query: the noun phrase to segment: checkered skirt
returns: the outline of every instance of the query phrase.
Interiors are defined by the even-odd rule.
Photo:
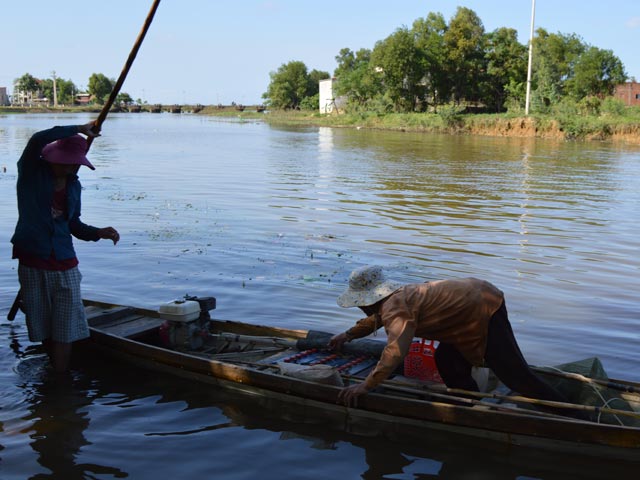
[[[51,271],[19,265],[18,270],[22,299],[30,340],[34,342],[40,342],[47,339],[63,343],[68,343],[88,337],[89,333],[84,307],[82,301],[80,285],[82,276],[77,267],[63,271]]]

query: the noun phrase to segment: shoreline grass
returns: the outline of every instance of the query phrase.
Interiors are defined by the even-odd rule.
[[[222,117],[259,120],[276,125],[301,126],[320,126],[340,128],[361,128],[419,133],[548,138],[570,140],[599,141],[621,141],[627,143],[640,145],[640,112],[631,109],[628,115],[587,115],[581,114],[545,115],[535,114],[528,116],[507,113],[493,114],[404,113],[386,113],[366,112],[335,114],[326,115],[310,111],[289,111],[279,110],[260,112],[255,107],[246,107],[242,112],[232,106],[224,107],[206,106],[196,114]],[[54,108],[0,107],[0,115],[5,114],[100,112],[100,106],[93,105]],[[189,106],[183,106],[183,111],[189,112]]]

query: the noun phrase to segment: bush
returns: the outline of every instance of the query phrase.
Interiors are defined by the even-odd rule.
[[[465,108],[464,106],[453,104],[452,103],[440,106],[437,113],[442,119],[445,126],[453,128],[459,126],[461,123],[462,117],[461,115]]]
[[[611,116],[624,116],[626,109],[625,103],[621,100],[614,97],[607,97],[603,100],[600,111],[602,115]]]
[[[312,96],[304,97],[301,101],[299,106],[301,110],[319,110],[319,93]]]
[[[591,115],[597,116],[600,115],[602,100],[595,96],[588,96],[581,99],[578,103],[578,107],[582,114]]]

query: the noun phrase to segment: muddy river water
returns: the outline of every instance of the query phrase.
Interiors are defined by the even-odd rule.
[[[335,302],[352,269],[366,264],[382,264],[392,278],[406,283],[471,275],[491,281],[505,292],[513,329],[529,362],[549,365],[598,356],[611,376],[640,381],[640,257],[640,148],[610,143],[578,143],[516,138],[444,136],[346,129],[277,127],[263,122],[184,115],[140,113],[110,115],[89,154],[97,170],[82,169],[83,221],[98,226],[114,226],[121,234],[120,244],[76,242],[86,298],[153,308],[186,294],[217,297],[217,318],[339,333],[361,317],[356,310],[339,308]],[[327,430],[319,423],[252,399],[97,359],[90,365],[76,365],[66,382],[53,383],[40,347],[29,342],[22,314],[10,323],[5,317],[17,290],[16,261],[11,259],[10,239],[17,216],[15,196],[16,162],[30,134],[52,126],[88,122],[91,115],[0,115],[0,479],[51,478],[186,478],[265,479],[386,478],[571,478],[577,470],[571,459],[488,449],[479,442],[435,436],[418,445]],[[611,466],[582,464],[581,478],[602,478]]]

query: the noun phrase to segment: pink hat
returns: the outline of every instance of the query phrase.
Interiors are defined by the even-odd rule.
[[[42,153],[44,159],[48,162],[56,164],[77,165],[84,165],[95,171],[95,167],[86,159],[87,146],[87,142],[85,138],[79,135],[75,135],[70,137],[64,138],[48,144],[43,148]]]

